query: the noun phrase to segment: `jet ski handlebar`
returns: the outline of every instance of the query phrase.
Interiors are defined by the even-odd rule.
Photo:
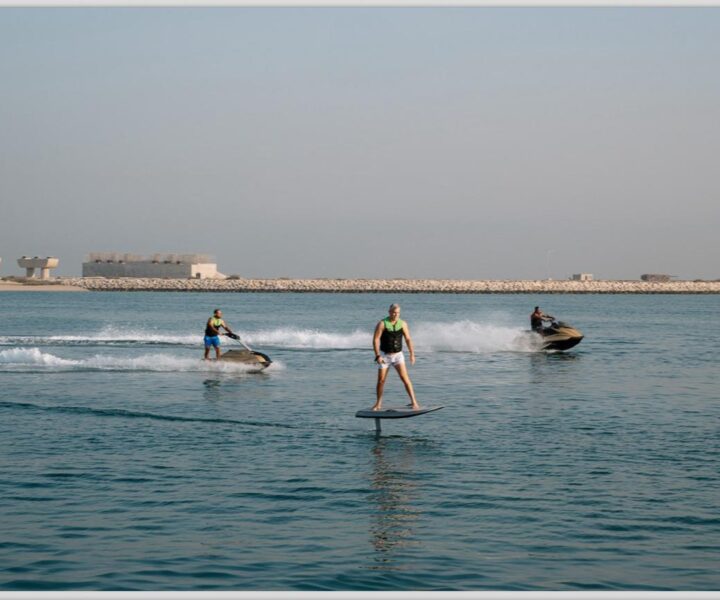
[[[246,349],[251,352],[254,352],[250,347],[241,340],[239,335],[230,331],[224,334],[225,335],[235,340],[240,344]]]

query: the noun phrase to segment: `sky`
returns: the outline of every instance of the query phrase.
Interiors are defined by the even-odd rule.
[[[685,279],[720,279],[720,8],[406,8],[234,8],[108,8],[0,9],[0,276],[23,274],[15,260],[22,255],[60,257],[59,275],[78,275],[88,252],[211,253],[224,274],[254,277],[561,279],[585,271],[600,279],[637,279],[642,273],[666,273]]]

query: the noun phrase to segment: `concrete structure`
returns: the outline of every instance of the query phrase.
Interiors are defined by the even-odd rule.
[[[41,258],[36,256],[31,258],[26,256],[24,256],[17,260],[19,266],[26,269],[26,277],[30,278],[34,278],[36,269],[40,269],[40,279],[46,280],[50,278],[50,269],[56,268],[59,264],[59,259],[55,257],[51,257]]]
[[[641,274],[641,280],[647,282],[668,282],[673,276],[665,274]]]
[[[150,256],[145,256],[123,253],[90,253],[86,261],[82,266],[83,277],[132,278],[189,279],[222,279],[226,277],[217,271],[217,265],[209,255],[195,254],[154,254]]]
[[[573,274],[571,277],[571,280],[576,281],[593,281],[593,275],[589,273],[581,273],[577,274]]]

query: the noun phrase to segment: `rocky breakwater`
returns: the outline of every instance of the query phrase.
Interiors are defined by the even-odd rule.
[[[546,294],[550,293],[583,294],[720,294],[720,281],[684,281],[658,282],[630,281],[594,281],[588,282],[564,280],[452,280],[430,279],[229,279],[222,280],[204,279],[108,278],[93,277],[89,278],[63,278],[63,283],[95,291],[169,291],[218,292],[355,293],[389,292],[396,293],[449,293]]]

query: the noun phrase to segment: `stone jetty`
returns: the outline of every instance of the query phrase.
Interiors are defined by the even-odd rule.
[[[720,294],[720,281],[686,281],[650,282],[631,280],[615,281],[607,280],[585,281],[557,280],[461,280],[427,279],[250,279],[237,278],[225,279],[174,279],[142,278],[64,277],[62,283],[94,291],[175,291],[208,292],[349,293],[446,293],[469,294]]]

